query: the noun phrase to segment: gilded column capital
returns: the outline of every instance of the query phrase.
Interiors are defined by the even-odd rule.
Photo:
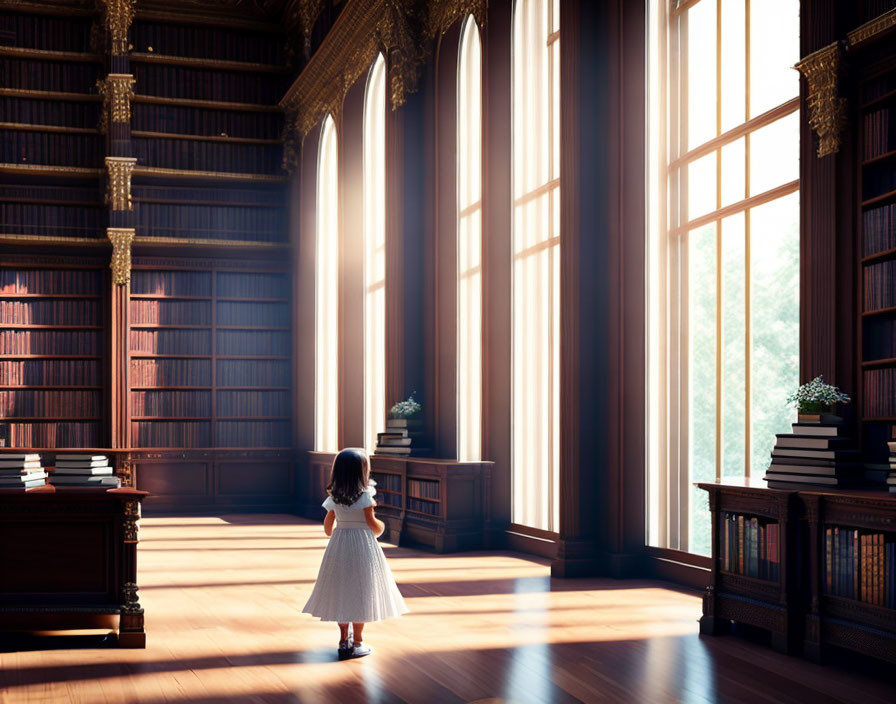
[[[803,58],[795,67],[806,79],[808,88],[808,123],[818,137],[817,156],[821,157],[838,152],[841,144],[841,134],[846,123],[847,100],[839,95],[839,82],[844,69],[844,52],[840,42],[836,42]]]
[[[106,157],[105,160],[108,172],[108,181],[106,197],[106,202],[113,211],[128,211],[133,209],[131,198],[131,175],[137,159],[132,157]]]
[[[112,56],[122,56],[126,54],[129,48],[128,37],[128,32],[134,17],[136,0],[98,0],[99,8],[103,17],[105,29],[110,39]]]
[[[130,102],[134,95],[133,87],[135,80],[133,74],[109,74],[105,79],[97,81],[97,89],[103,97],[103,106],[101,114],[100,130],[103,134],[107,134],[109,122],[116,123],[129,123],[131,116]]]
[[[110,265],[113,275],[113,283],[117,285],[125,285],[130,282],[131,270],[131,248],[135,235],[135,228],[107,228],[107,236],[112,245],[113,249]]]

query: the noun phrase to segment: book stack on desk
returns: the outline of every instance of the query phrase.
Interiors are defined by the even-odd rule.
[[[814,486],[821,486],[829,488],[860,486],[863,482],[863,472],[858,451],[850,447],[849,438],[845,436],[845,427],[841,422],[794,422],[791,434],[777,434],[775,446],[771,454],[771,463],[764,478],[770,488],[800,490],[807,490]]]
[[[423,435],[422,428],[422,420],[414,418],[391,418],[386,420],[386,431],[377,434],[377,443],[375,454],[382,455],[389,455],[403,457],[425,455],[429,451],[421,447]]]
[[[115,476],[106,456],[95,455],[59,454],[56,458],[56,463],[49,482],[57,487],[66,489],[77,488],[89,488],[112,489],[121,487],[120,479]]]
[[[45,469],[42,465],[40,455],[36,453],[20,453],[18,454],[0,454],[0,489],[10,489],[27,490],[45,485],[47,476]]]

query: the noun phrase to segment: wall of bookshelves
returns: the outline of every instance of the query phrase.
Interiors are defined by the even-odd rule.
[[[65,266],[50,268],[28,263],[15,264],[8,257],[0,265],[0,441],[7,447],[96,447],[105,444],[104,368],[106,328],[102,293],[107,278],[100,266]]]
[[[102,56],[91,50],[90,37],[93,12],[68,7],[66,18],[9,11],[0,12],[0,127],[0,238],[23,240],[31,238],[58,238],[71,241],[98,240],[104,235],[105,213],[99,179],[105,150],[99,124],[101,100],[95,85],[102,72]]]
[[[861,333],[863,446],[866,462],[886,462],[887,442],[893,438],[893,428],[896,423],[896,66],[887,70],[876,72],[858,85],[858,99],[861,123],[859,134],[859,181],[861,189],[861,264],[863,283],[860,334]]]
[[[234,448],[286,448],[291,446],[291,353],[290,278],[287,272],[228,270],[225,266],[199,270],[162,270],[142,267],[138,260],[133,271],[130,310],[130,384],[131,441],[133,447]]]
[[[217,27],[186,26],[137,18],[132,29],[133,51],[128,55],[136,82],[131,125],[131,142],[138,165],[134,173],[134,196],[137,236],[145,241],[198,240],[214,243],[243,242],[258,244],[282,244],[287,242],[285,180],[283,169],[282,112],[277,104],[284,91],[289,73],[283,54],[283,39],[268,31]]]

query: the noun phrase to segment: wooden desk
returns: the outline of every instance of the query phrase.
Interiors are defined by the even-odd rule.
[[[117,628],[119,647],[145,648],[144,614],[137,597],[137,543],[141,501],[147,493],[128,488],[108,490],[64,490],[47,486],[28,491],[0,490],[0,630],[11,631],[55,630],[85,628]]]

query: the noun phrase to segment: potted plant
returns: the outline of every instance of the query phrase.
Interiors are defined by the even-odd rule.
[[[833,405],[839,403],[848,403],[852,400],[837,387],[824,382],[823,376],[819,375],[811,381],[800,386],[798,390],[787,399],[788,403],[797,405],[798,414],[800,422],[818,423],[823,422],[841,422],[841,418],[835,415],[831,415]]]
[[[422,405],[414,399],[414,391],[408,399],[397,403],[392,406],[390,410],[390,417],[393,419],[417,419],[422,413]]]

